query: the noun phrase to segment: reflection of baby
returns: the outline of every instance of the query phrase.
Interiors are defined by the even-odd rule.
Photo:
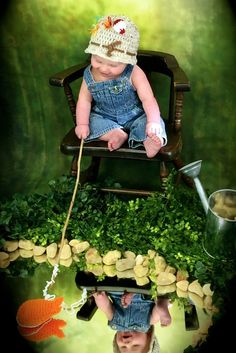
[[[131,352],[144,353],[159,352],[159,345],[155,336],[154,335],[154,329],[153,325],[160,322],[161,326],[168,326],[171,322],[171,318],[168,307],[169,305],[169,300],[165,298],[160,298],[156,301],[153,300],[140,294],[131,293],[111,292],[107,294],[104,292],[98,292],[93,294],[97,305],[100,310],[104,312],[108,320],[108,325],[117,332],[114,339],[114,353],[127,353]]]

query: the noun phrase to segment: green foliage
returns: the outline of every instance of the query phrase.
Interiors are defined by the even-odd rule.
[[[38,265],[32,258],[22,259],[24,258],[19,258],[18,260],[11,263],[11,266],[5,269],[4,268],[4,274],[10,277],[18,277],[25,278],[33,276],[34,273],[36,268],[38,267]],[[2,273],[3,271],[3,270],[1,271]]]
[[[98,185],[86,184],[79,187],[70,219],[67,229],[66,238],[69,240],[73,239],[86,240],[103,255],[109,251],[116,249],[122,252],[129,250],[137,254],[146,254],[151,249],[156,251],[165,258],[168,264],[178,269],[186,269],[190,275],[190,279],[199,279],[199,283],[213,282],[214,289],[222,289],[227,281],[235,275],[234,264],[229,261],[222,266],[219,259],[210,259],[202,249],[202,241],[205,228],[205,215],[200,201],[196,191],[181,185],[175,186],[175,175],[173,171],[166,183],[166,189],[164,193],[155,193],[145,198],[130,198],[109,193],[100,193]],[[71,200],[75,182],[73,177],[62,177],[50,182],[50,192],[44,195],[35,194],[29,195],[16,195],[10,200],[1,203],[0,222],[1,237],[6,240],[15,239],[30,239],[37,245],[45,246],[55,242],[59,242]],[[81,270],[85,269],[85,262],[84,255],[81,255],[81,261],[75,265]],[[12,263],[9,268],[14,268]]]

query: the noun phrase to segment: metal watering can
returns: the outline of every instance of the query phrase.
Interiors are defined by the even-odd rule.
[[[220,256],[226,259],[233,259],[236,255],[236,190],[230,189],[224,189],[218,190],[211,194],[208,198],[198,177],[201,167],[202,160],[198,160],[183,167],[179,171],[185,175],[192,178],[194,182],[205,212],[207,217],[205,234],[203,242],[203,247],[207,254],[212,257]]]

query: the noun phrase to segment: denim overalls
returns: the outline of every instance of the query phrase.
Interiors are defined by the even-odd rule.
[[[130,78],[133,69],[133,65],[128,64],[118,79],[99,82],[94,81],[91,71],[91,64],[84,70],[84,79],[93,98],[92,106],[89,123],[90,127],[90,135],[84,140],[87,142],[96,139],[110,131],[116,128],[121,128],[128,132],[129,136],[128,141],[129,147],[134,148],[143,145],[143,141],[147,138],[145,131],[146,129],[146,115],[143,109],[142,104],[138,96],[136,91],[132,85]],[[167,139],[163,118],[160,120],[161,127],[159,136],[163,138],[166,145]]]
[[[114,310],[114,314],[112,320],[108,321],[108,325],[113,329],[117,331],[123,331],[125,332],[130,331],[147,332],[150,327],[150,319],[153,308],[155,304],[153,300],[147,298],[143,298],[142,294],[136,294],[133,296],[131,304],[127,308],[123,308],[121,304],[121,297],[123,293],[117,292],[109,292],[108,294],[111,298],[113,302]]]

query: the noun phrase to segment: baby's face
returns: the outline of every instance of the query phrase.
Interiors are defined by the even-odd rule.
[[[149,344],[149,337],[148,333],[138,332],[134,331],[130,331],[128,332],[117,332],[116,337],[116,342],[119,348],[120,353],[143,353],[147,352]]]
[[[115,62],[101,57],[96,55],[92,55],[91,58],[91,63],[93,70],[95,70],[99,75],[99,76],[105,80],[108,80],[117,78],[124,70],[126,66],[127,65],[119,62]]]

